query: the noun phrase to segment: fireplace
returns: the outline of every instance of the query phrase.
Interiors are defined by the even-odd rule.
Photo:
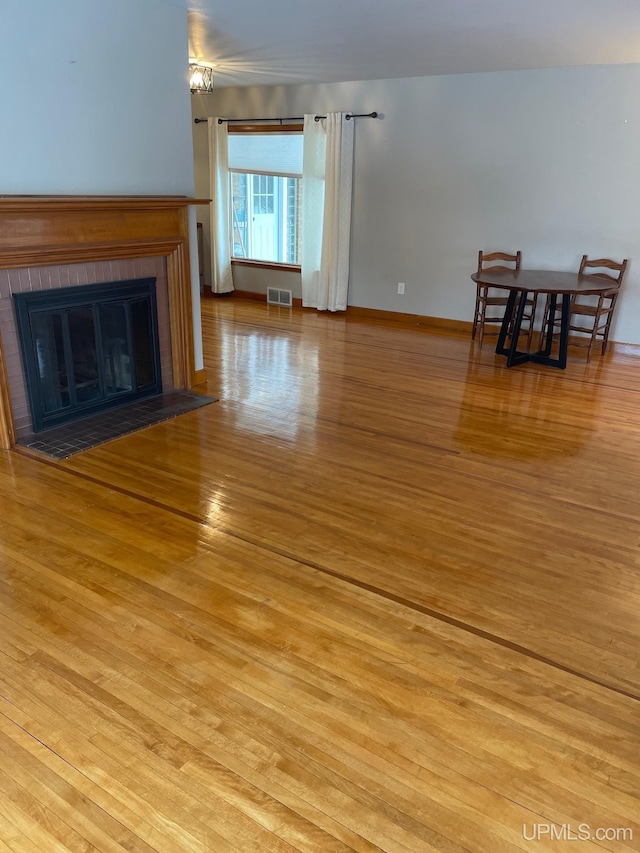
[[[190,268],[188,207],[195,204],[208,204],[209,200],[175,196],[0,196],[0,447],[6,449],[15,446],[17,437],[33,428],[28,410],[26,391],[20,389],[20,380],[24,381],[12,295],[19,292],[48,290],[80,285],[156,277],[160,334],[161,366],[157,379],[167,388],[190,389],[206,381],[205,370],[195,364],[192,306],[193,293]],[[114,394],[125,393],[124,375],[122,371],[111,383]],[[101,392],[108,396],[104,353],[98,357],[101,365]],[[42,425],[46,426],[47,417],[42,415]]]
[[[36,432],[103,411],[152,395],[161,394],[162,387],[155,278],[149,278],[13,294],[31,415],[32,429]]]

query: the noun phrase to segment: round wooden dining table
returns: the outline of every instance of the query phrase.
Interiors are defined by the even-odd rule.
[[[571,306],[571,299],[578,295],[607,293],[617,287],[610,278],[602,278],[596,275],[581,275],[577,272],[522,269],[517,271],[504,269],[488,270],[471,274],[471,279],[477,283],[510,291],[504,317],[496,346],[496,354],[507,355],[507,368],[529,361],[562,369],[566,368]],[[547,323],[544,348],[535,352],[520,352],[517,347],[528,294],[551,296],[550,307]],[[559,296],[561,300],[559,348],[557,357],[551,357],[554,327]],[[511,337],[509,346],[504,346],[510,333]]]

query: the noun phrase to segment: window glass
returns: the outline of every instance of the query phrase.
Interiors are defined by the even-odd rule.
[[[271,133],[267,134],[253,133],[229,133],[229,155],[232,243],[232,257],[291,264],[299,264],[299,243],[300,237],[302,152],[303,138],[301,133]]]
[[[302,177],[303,137],[301,133],[238,133],[230,132],[228,139],[228,161],[230,170],[248,173],[276,174],[297,177]]]

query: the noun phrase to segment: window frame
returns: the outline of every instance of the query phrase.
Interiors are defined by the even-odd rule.
[[[303,133],[304,126],[302,123],[265,125],[259,124],[245,124],[229,123],[228,128],[228,134],[255,134],[276,133],[280,135],[287,133],[299,135]],[[245,258],[236,258],[231,255],[231,265],[244,266],[258,268],[301,272],[301,264]]]

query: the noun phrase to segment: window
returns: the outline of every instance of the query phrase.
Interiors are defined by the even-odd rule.
[[[292,264],[299,264],[301,200],[302,154],[303,139],[301,129],[265,133],[265,128],[241,130],[229,127],[229,161],[231,208],[232,258]]]

